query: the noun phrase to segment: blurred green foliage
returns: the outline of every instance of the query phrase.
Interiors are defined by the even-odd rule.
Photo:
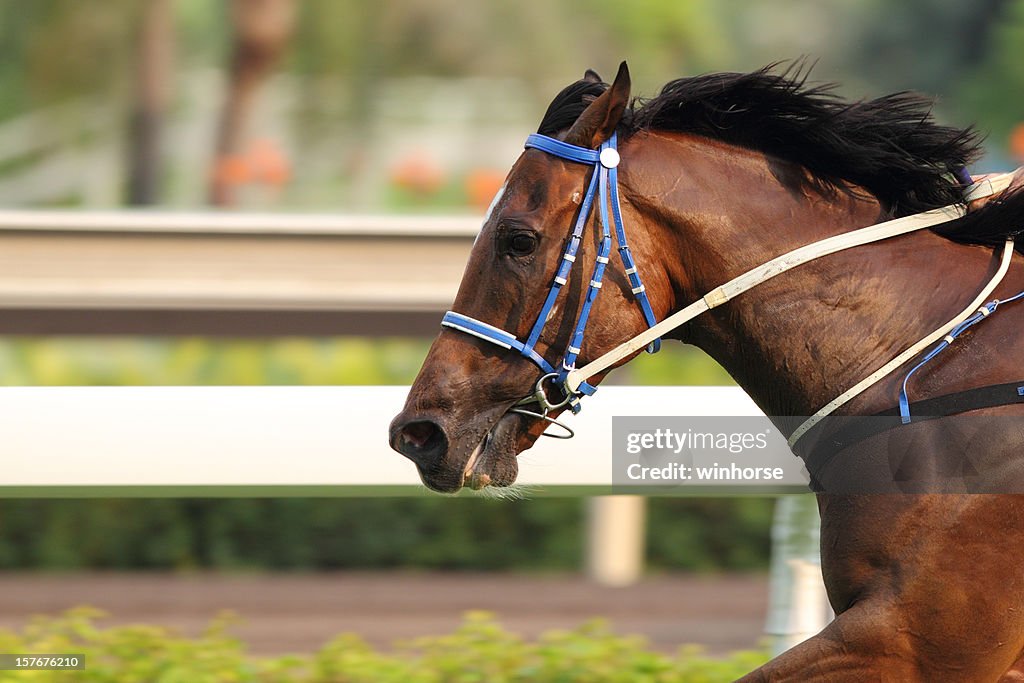
[[[941,115],[960,124],[978,120],[983,130],[993,130],[993,150],[1003,154],[1009,125],[1020,122],[1024,108],[1024,78],[1019,53],[1024,27],[1024,0],[978,0],[972,3],[920,0],[893,3],[880,0],[718,0],[647,0],[625,3],[608,0],[493,0],[469,4],[455,0],[390,0],[384,4],[354,0],[302,0],[295,36],[281,69],[285,73],[309,78],[300,90],[298,137],[323,140],[325,130],[349,127],[364,132],[376,97],[389,80],[414,77],[511,79],[523,85],[529,100],[523,107],[538,116],[556,89],[590,66],[607,75],[622,58],[631,61],[637,94],[650,95],[668,79],[714,70],[746,70],[805,55],[818,62],[814,78],[844,83],[843,93],[853,97],[911,88],[938,95]],[[144,3],[137,0],[107,0],[101,4],[68,0],[0,0],[0,122],[51,104],[85,98],[115,103],[127,113],[133,96],[139,23]],[[176,0],[173,5],[176,74],[225,68],[231,31],[224,2]],[[176,82],[176,107],[191,106],[185,82]],[[362,157],[339,166],[367,164]]]
[[[206,338],[148,339],[90,337],[56,337],[52,338],[0,338],[0,385],[72,385],[84,386],[177,385],[332,385],[407,384],[412,381],[426,354],[430,342],[414,339],[322,338],[224,339]]]
[[[592,621],[570,631],[551,631],[533,643],[507,631],[487,613],[471,613],[453,634],[421,638],[399,645],[393,653],[378,652],[354,634],[339,635],[312,655],[289,655],[271,658],[249,656],[245,644],[229,633],[233,618],[228,614],[214,621],[199,638],[191,639],[160,627],[141,625],[102,628],[95,622],[104,615],[95,609],[79,608],[58,617],[39,617],[21,632],[0,631],[0,650],[7,652],[63,652],[84,654],[85,671],[0,671],[0,682],[17,681],[120,683],[124,681],[148,681],[169,683],[490,683],[717,683],[735,680],[768,660],[766,651],[738,652],[724,658],[708,658],[692,645],[671,656],[649,651],[641,638],[615,635],[603,621]]]
[[[257,339],[54,337],[50,338],[0,338],[0,385],[46,386],[231,385],[370,385],[411,384],[428,351],[429,341],[409,338],[261,338]],[[660,353],[650,356],[644,354],[612,376],[617,380],[637,384],[721,385],[733,383],[723,369],[696,348],[667,342]]]
[[[702,386],[731,385],[736,383],[724,369],[698,348],[669,341],[664,343],[661,350],[655,354],[642,353],[625,367],[618,369],[611,377],[616,381],[628,380],[629,384],[642,385],[687,385]]]
[[[632,59],[642,82],[653,72],[651,84],[704,70],[747,69],[772,61],[808,54],[822,59],[829,78],[852,79],[886,89],[915,88],[946,95],[954,92],[958,84],[975,76],[971,68],[987,61],[1014,62],[1016,43],[1010,38],[1021,28],[1023,0],[979,0],[973,3],[950,3],[943,0],[906,0],[895,5],[881,0],[772,0],[668,1],[492,0],[468,5],[454,0],[392,0],[386,4],[353,0],[301,0],[297,32],[285,68],[302,73],[342,75],[356,91],[371,86],[374,79],[411,75],[515,77],[533,81],[550,98],[548,79],[561,82],[587,65],[610,68],[620,58]],[[0,116],[61,98],[97,91],[124,95],[132,76],[134,41],[143,3],[136,0],[111,0],[87,6],[77,0],[0,0]],[[205,0],[175,0],[174,11],[179,61],[187,65],[222,65],[229,37],[226,3]],[[995,94],[1002,90],[994,78],[987,86]]]
[[[15,113],[30,110],[87,92],[109,97],[117,95],[119,87],[130,74],[110,66],[131,63],[134,42],[132,38],[142,4],[134,0],[105,0],[102,10],[96,11],[75,0],[0,0],[0,119]]]
[[[505,501],[474,498],[417,497],[407,498],[150,499],[0,500],[0,569],[220,569],[313,570],[411,567],[444,570],[579,571],[584,533],[584,500],[549,498],[520,501]],[[672,571],[762,570],[767,566],[772,498],[685,499],[654,498],[649,500],[648,561],[652,569]]]
[[[997,150],[1006,149],[1009,135],[1014,126],[1024,126],[1024,60],[1021,55],[1021,50],[1024,45],[1024,0],[1009,2],[992,32],[991,39],[984,52],[984,58],[969,75],[970,77],[959,82],[959,89],[966,106],[974,113],[983,131],[991,133],[990,141]],[[1016,159],[1015,163],[1021,163],[1024,159]]]

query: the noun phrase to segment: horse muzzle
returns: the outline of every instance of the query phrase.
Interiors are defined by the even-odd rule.
[[[495,411],[488,415],[477,415],[470,424],[457,429],[446,425],[444,419],[403,411],[392,423],[390,430],[390,446],[415,464],[424,484],[433,490],[445,493],[454,493],[464,487],[479,489],[488,486],[506,486],[513,484],[518,473],[517,457],[525,420],[513,412]]]

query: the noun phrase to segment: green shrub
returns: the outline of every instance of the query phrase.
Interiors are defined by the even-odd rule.
[[[77,608],[57,617],[39,617],[21,632],[0,631],[0,650],[5,652],[76,653],[85,655],[85,671],[66,672],[34,671],[0,672],[0,683],[33,681],[115,683],[142,681],[149,683],[623,683],[715,683],[734,680],[768,660],[765,651],[738,652],[721,659],[705,657],[692,645],[671,656],[647,650],[641,638],[613,634],[604,622],[595,620],[570,631],[550,631],[531,643],[503,629],[488,613],[471,613],[454,633],[399,643],[393,652],[378,652],[354,634],[339,635],[311,655],[260,657],[248,655],[245,644],[228,634],[233,620],[229,615],[214,621],[200,637],[190,640],[161,627],[142,625],[101,628],[94,623],[103,613],[90,608]]]
[[[0,499],[0,569],[229,569],[309,570],[407,568],[489,571],[578,571],[583,551],[585,499],[545,498],[518,501],[423,496],[406,498],[141,499]],[[686,499],[654,498],[649,500],[648,563],[652,568],[676,571],[763,570],[768,566],[772,498]]]

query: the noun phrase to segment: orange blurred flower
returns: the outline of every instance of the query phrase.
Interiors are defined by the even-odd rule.
[[[467,196],[471,205],[482,210],[486,209],[504,182],[505,177],[504,173],[493,169],[475,169],[466,176],[465,187]]]
[[[217,183],[227,188],[231,188],[248,184],[263,184],[275,187],[280,187],[287,183],[291,176],[291,166],[281,149],[275,142],[269,139],[260,139],[252,142],[244,153],[224,156],[218,159],[214,168],[214,173]]]
[[[411,153],[398,162],[391,170],[391,181],[397,186],[422,195],[432,194],[441,188],[445,181],[444,172],[427,154],[421,151],[416,151]]]
[[[1011,133],[1009,146],[1011,154],[1020,162],[1024,162],[1024,122],[1016,125]]]

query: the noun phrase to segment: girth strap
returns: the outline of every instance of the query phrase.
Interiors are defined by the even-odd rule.
[[[870,416],[844,416],[831,419],[842,421],[843,427],[831,434],[820,434],[826,427],[835,423],[827,420],[815,425],[794,449],[805,461],[808,470],[814,477],[841,451],[861,441],[905,424],[897,406]],[[1024,379],[1015,382],[979,387],[910,403],[912,414],[911,423],[923,422],[982,409],[1007,405],[1024,404]]]

